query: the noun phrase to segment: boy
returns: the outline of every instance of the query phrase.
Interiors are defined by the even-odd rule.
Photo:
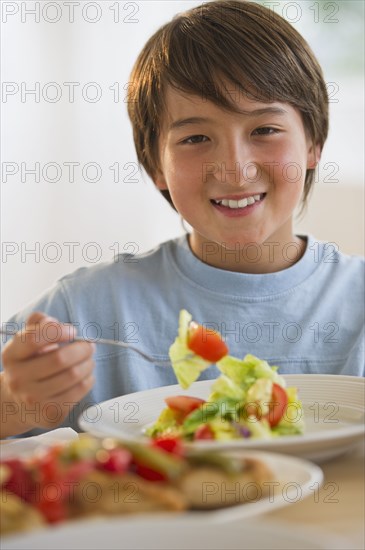
[[[164,196],[192,227],[191,234],[166,243],[128,263],[123,255],[117,261],[78,271],[61,279],[53,289],[10,321],[16,329],[27,319],[26,329],[16,335],[4,348],[1,378],[2,416],[2,437],[26,432],[36,427],[53,428],[62,422],[77,429],[77,418],[85,407],[119,395],[177,382],[172,370],[148,363],[131,351],[80,342],[68,343],[75,332],[72,323],[80,334],[89,325],[100,327],[94,338],[121,338],[136,342],[157,359],[167,359],[169,347],[175,337],[179,309],[187,308],[196,320],[219,330],[226,339],[232,355],[243,356],[248,352],[279,366],[281,373],[310,373],[363,375],[363,260],[344,256],[312,238],[293,234],[293,212],[300,201],[305,202],[313,182],[313,174],[328,132],[328,99],[321,69],[305,41],[284,19],[260,5],[244,1],[218,1],[204,4],[176,17],[151,37],[137,60],[131,76],[128,105],[138,159]],[[202,378],[214,378],[218,372],[213,365],[203,373]]]

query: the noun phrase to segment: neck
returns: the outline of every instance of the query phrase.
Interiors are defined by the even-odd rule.
[[[212,241],[197,242],[192,233],[189,238],[190,247],[195,256],[207,264],[224,270],[251,274],[259,274],[272,273],[284,270],[298,262],[304,254],[306,247],[306,243],[304,239],[293,235],[291,239],[283,242],[273,241],[269,240],[260,244],[252,242],[242,246],[241,243],[237,243],[233,248],[228,248]]]

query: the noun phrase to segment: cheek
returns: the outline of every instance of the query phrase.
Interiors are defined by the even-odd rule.
[[[297,162],[289,161],[283,165],[281,171],[281,180],[285,187],[292,189],[293,192],[295,192],[303,187],[305,179],[305,169],[303,165]]]
[[[189,191],[189,193],[196,192],[201,188],[202,178],[202,167],[201,163],[196,163],[184,161],[181,157],[171,155],[165,165],[165,173],[166,179],[170,192],[180,196]]]
[[[275,158],[276,164],[273,163],[274,167],[271,172],[274,176],[274,182],[279,183],[286,184],[296,189],[304,184],[306,172],[306,159],[303,154],[304,148],[297,148],[289,147],[277,151]]]

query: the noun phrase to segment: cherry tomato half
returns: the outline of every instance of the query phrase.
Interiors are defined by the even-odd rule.
[[[99,460],[97,466],[98,469],[106,471],[117,474],[122,474],[128,471],[128,469],[132,461],[132,456],[130,452],[126,449],[122,448],[115,448],[105,452],[105,458],[102,454],[102,460]]]
[[[269,411],[265,417],[269,422],[270,426],[273,427],[277,425],[280,421],[284,414],[288,403],[288,398],[285,389],[281,386],[273,382],[272,397],[269,406]]]
[[[184,396],[178,395],[180,396],[173,396],[165,398],[165,401],[168,406],[175,411],[178,411],[182,413],[186,416],[194,410],[198,408],[205,403],[205,400],[195,397],[188,396]]]
[[[199,426],[194,435],[194,440],[199,440],[214,439],[214,434],[211,428],[208,424],[203,424]]]
[[[181,457],[184,454],[183,449],[183,445],[181,440],[179,437],[167,436],[163,436],[153,440],[151,446],[159,448],[170,453]]]
[[[25,501],[30,502],[35,498],[36,490],[36,484],[32,477],[30,470],[26,466],[24,462],[18,459],[10,459],[0,463],[8,467],[10,471],[9,479],[3,484],[3,489],[13,493]]]
[[[168,478],[165,475],[147,466],[140,464],[136,464],[135,470],[136,474],[145,479],[149,481],[164,481]]]

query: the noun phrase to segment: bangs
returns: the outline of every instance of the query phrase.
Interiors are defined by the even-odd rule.
[[[293,52],[293,39],[296,43],[296,32],[289,24],[283,33],[283,23],[281,18],[276,30],[273,14],[255,10],[253,5],[250,13],[244,13],[232,8],[231,13],[226,9],[223,21],[221,9],[209,6],[209,17],[205,15],[204,6],[190,11],[187,16],[180,14],[168,25],[162,28],[159,39],[155,44],[157,56],[150,57],[146,76],[151,86],[152,82],[159,91],[160,105],[155,105],[161,109],[166,109],[164,99],[167,85],[180,92],[197,95],[204,100],[209,100],[228,110],[237,111],[236,102],[240,94],[249,99],[265,102],[281,101],[290,103],[304,112],[308,109],[308,98],[303,98],[303,87],[300,83],[309,79],[314,66],[300,62]],[[295,44],[303,50],[303,39],[300,44]]]

